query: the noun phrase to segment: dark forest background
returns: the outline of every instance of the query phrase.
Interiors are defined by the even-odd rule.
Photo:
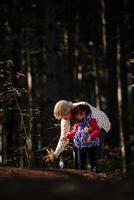
[[[30,166],[36,166],[41,167],[41,156],[46,152],[47,148],[55,148],[60,134],[59,127],[53,116],[53,108],[56,102],[61,99],[70,100],[74,102],[81,101],[85,101],[107,113],[112,124],[112,128],[109,133],[105,135],[105,150],[107,157],[105,157],[105,163],[111,169],[114,165],[116,169],[118,161],[122,163],[122,167],[130,169],[133,165],[134,151],[134,90],[133,86],[134,70],[134,0],[128,0],[46,0],[42,1],[32,0],[15,0],[5,1],[1,0],[0,7],[0,102],[0,141],[1,165]],[[110,163],[111,159],[114,162]]]

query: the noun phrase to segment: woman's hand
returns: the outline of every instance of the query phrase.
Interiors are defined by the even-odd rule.
[[[51,151],[48,150],[48,154],[47,156],[43,156],[43,160],[46,162],[51,162],[49,161],[53,162],[56,158],[55,154],[54,154],[53,150],[49,150]]]

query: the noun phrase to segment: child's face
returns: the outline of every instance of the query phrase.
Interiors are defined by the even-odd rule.
[[[82,111],[84,112],[79,113],[75,115],[76,119],[79,121],[83,120],[86,116],[86,112]]]

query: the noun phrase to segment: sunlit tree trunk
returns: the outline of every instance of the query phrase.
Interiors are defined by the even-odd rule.
[[[106,54],[106,48],[107,44],[106,37],[106,25],[105,10],[105,4],[104,0],[101,0],[101,16],[102,30],[102,38],[103,52],[105,58]]]
[[[30,29],[29,27],[27,28],[22,29],[21,35],[22,51],[22,66],[25,67],[25,71],[27,79],[26,81],[28,93],[28,102],[23,103],[23,108],[21,108],[21,105],[18,105],[20,109],[21,124],[20,125],[22,133],[21,132],[20,141],[21,152],[20,159],[20,166],[23,167],[24,167],[25,163],[28,167],[30,165],[32,146],[32,138],[31,134],[32,126],[32,120],[33,116],[32,107],[32,75],[31,70],[32,72],[31,65],[31,54],[30,56],[31,50],[30,36],[33,35],[33,29]],[[24,107],[25,105],[27,109],[27,118],[25,118],[25,116],[21,109],[25,108]],[[25,137],[25,145],[24,143],[21,138],[22,138],[22,134],[24,138]]]
[[[26,33],[26,53],[27,69],[27,77],[28,93],[28,101],[29,117],[29,125],[27,133],[26,144],[25,151],[27,159],[28,165],[30,165],[31,158],[32,144],[32,135],[30,134],[32,134],[31,130],[32,132],[32,120],[33,116],[32,109],[32,76],[31,63],[30,48],[31,50],[30,45],[30,29],[27,28]]]
[[[101,0],[100,3],[100,7],[101,19],[101,23],[102,31],[101,29],[102,33],[102,45],[103,51],[102,55],[103,59],[104,70],[105,76],[105,81],[106,83],[108,82],[108,69],[106,65],[106,58],[107,42],[107,38],[106,40],[107,35],[106,24],[107,26],[106,17],[106,9],[105,0]],[[108,90],[109,88],[107,86],[109,85],[107,84],[106,84],[106,89]],[[107,98],[107,95],[106,96]]]
[[[95,86],[95,90],[96,102],[96,107],[99,108],[100,108],[100,104],[99,91],[99,86],[98,77],[99,75],[96,63],[94,60],[93,66],[94,76],[95,84],[94,88]]]
[[[27,30],[27,42],[26,40],[27,44],[27,48],[26,51],[27,59],[26,57],[27,63],[27,76],[28,92],[29,108],[29,132],[31,132],[32,126],[32,77],[31,68],[30,49],[30,43],[29,38],[30,40],[29,35],[29,30]]]
[[[74,77],[75,89],[76,87],[75,92],[75,97],[77,97],[77,95],[82,89],[83,73],[83,67],[82,63],[79,62],[80,55],[79,42],[80,27],[78,26],[80,26],[79,19],[79,13],[76,13],[75,22],[75,34],[74,38],[75,42],[74,55]]]

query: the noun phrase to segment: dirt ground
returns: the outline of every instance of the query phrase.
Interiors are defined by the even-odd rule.
[[[25,200],[29,199],[36,200],[34,199],[40,200],[44,199],[51,200],[72,200],[77,199],[77,200],[81,199],[86,200],[86,199],[93,200],[106,200],[104,199],[113,200],[132,200],[134,195],[133,186],[134,181],[132,176],[128,177],[127,176],[123,177],[117,177],[111,178],[107,177],[103,174],[97,174],[93,172],[70,169],[41,169],[43,170],[35,169],[28,169],[5,167],[0,167],[0,200],[15,199],[21,200]]]

